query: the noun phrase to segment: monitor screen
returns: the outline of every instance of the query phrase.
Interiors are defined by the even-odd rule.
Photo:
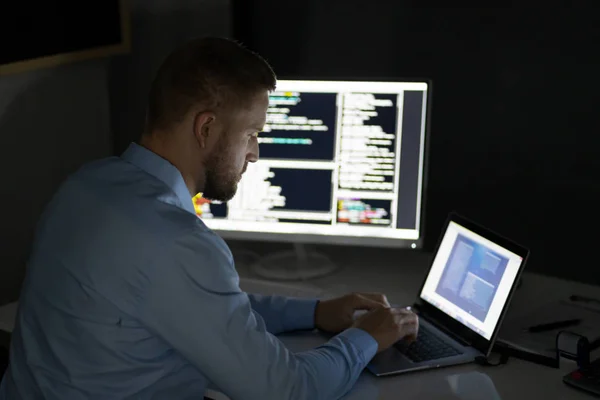
[[[523,261],[522,257],[456,223],[451,220],[443,237],[424,285],[420,297],[489,341],[492,336]]]
[[[207,226],[226,238],[359,245],[387,246],[420,248],[422,243],[421,224],[428,94],[428,82],[299,81],[279,80],[275,91],[271,93],[266,125],[259,136],[260,160],[249,165],[234,198],[226,204],[195,198],[196,210]]]

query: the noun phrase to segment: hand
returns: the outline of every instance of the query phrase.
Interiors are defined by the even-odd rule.
[[[315,327],[321,330],[332,333],[338,333],[352,326],[354,319],[354,312],[357,310],[371,310],[384,307],[391,307],[385,295],[373,293],[353,293],[337,298],[328,300],[320,301],[317,305],[315,312]]]
[[[378,353],[388,348],[401,339],[412,341],[416,340],[419,327],[418,317],[408,308],[379,308],[363,315],[355,320],[353,326],[362,329],[371,335],[378,342]]]

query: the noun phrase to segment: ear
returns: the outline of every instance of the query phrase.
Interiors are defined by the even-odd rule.
[[[216,122],[216,116],[214,112],[209,111],[205,111],[197,114],[194,120],[193,127],[194,135],[199,143],[200,147],[204,149],[211,146],[212,143],[216,140],[217,132],[215,128]]]

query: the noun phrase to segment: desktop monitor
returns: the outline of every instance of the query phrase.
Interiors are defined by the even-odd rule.
[[[207,225],[226,239],[269,241],[406,248],[421,248],[423,243],[423,215],[430,84],[426,81],[388,81],[279,80],[275,91],[271,93],[266,124],[259,136],[260,160],[249,165],[234,198],[226,204],[195,198],[196,211]]]

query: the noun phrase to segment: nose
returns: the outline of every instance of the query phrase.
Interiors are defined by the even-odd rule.
[[[246,160],[253,163],[257,162],[259,158],[259,144],[257,138],[254,138],[254,139],[247,154]]]

